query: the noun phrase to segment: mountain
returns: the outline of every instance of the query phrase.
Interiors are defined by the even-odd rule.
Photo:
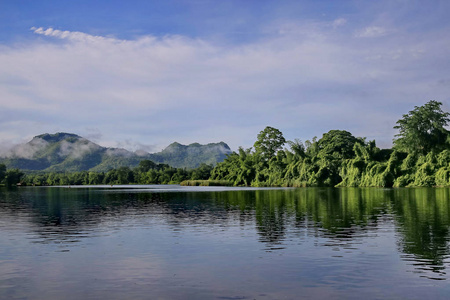
[[[211,143],[206,145],[202,145],[197,143],[190,144],[186,146],[178,143],[174,142],[162,151],[158,153],[150,154],[150,160],[155,162],[168,164],[174,167],[181,168],[185,167],[190,168],[198,167],[202,163],[214,165],[218,162],[223,161],[226,157],[226,155],[232,152],[227,144],[223,142],[217,143]]]
[[[159,163],[164,163],[174,167],[187,168],[197,168],[201,163],[212,164],[222,161],[231,150],[224,142],[201,145],[197,143],[186,146],[175,142],[161,152],[152,154],[144,152],[132,152],[124,149],[103,147],[75,134],[62,132],[54,134],[43,134],[34,137],[30,142],[16,146],[10,150],[0,159],[0,163],[4,163],[9,168],[18,168],[22,170],[48,171],[55,172],[69,172],[89,170],[100,172],[123,166],[134,167],[138,165],[141,160],[147,159]]]

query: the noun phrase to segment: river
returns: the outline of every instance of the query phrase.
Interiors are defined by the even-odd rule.
[[[445,188],[387,189],[367,188],[338,188],[264,189],[212,187],[156,186],[24,187],[11,190],[0,188],[0,299],[362,299],[447,299],[450,294],[449,269],[450,190]]]

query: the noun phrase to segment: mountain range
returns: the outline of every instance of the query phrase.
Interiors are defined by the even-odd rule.
[[[231,151],[228,145],[223,142],[204,145],[196,143],[185,145],[174,142],[159,153],[149,153],[141,151],[133,152],[125,149],[104,147],[75,134],[61,132],[54,134],[44,134],[36,136],[27,143],[16,146],[8,151],[0,160],[8,168],[17,168],[26,171],[63,172],[86,171],[84,170],[103,172],[123,166],[135,167],[143,160],[150,160],[156,163],[163,163],[178,168],[196,168],[202,163],[214,165],[224,159]]]

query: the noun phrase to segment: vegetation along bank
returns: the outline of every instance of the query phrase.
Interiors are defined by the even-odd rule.
[[[318,141],[316,137],[309,141],[286,141],[278,129],[267,127],[259,133],[253,147],[249,149],[239,148],[239,152],[234,152],[212,170],[211,179],[231,181],[233,185],[258,186],[284,186],[299,187],[312,186],[363,187],[450,186],[450,132],[445,129],[449,121],[449,113],[441,110],[442,103],[433,100],[420,107],[416,107],[397,121],[395,128],[399,131],[394,140],[393,149],[379,149],[374,141],[366,141],[365,138],[354,137],[351,133],[344,130],[332,130],[326,133]],[[282,148],[287,143],[290,149]]]
[[[257,139],[252,148],[246,149],[240,147],[237,152],[233,152],[215,166],[203,164],[194,169],[175,168],[165,164],[157,164],[149,160],[142,160],[136,168],[122,167],[104,172],[87,171],[67,173],[57,172],[33,173],[25,174],[17,169],[6,169],[5,165],[0,165],[0,182],[6,185],[14,185],[18,183],[25,185],[71,185],[94,184],[163,184],[182,183],[186,185],[225,185],[262,187],[269,186],[304,187],[310,186],[347,187],[410,187],[433,186],[450,186],[450,132],[445,128],[448,124],[450,114],[441,110],[442,103],[432,100],[422,106],[416,107],[397,121],[394,128],[398,130],[392,149],[379,149],[374,141],[368,141],[364,138],[353,136],[350,132],[343,130],[331,130],[323,135],[321,139],[314,138],[303,143],[299,140],[286,141],[281,131],[272,127],[267,127],[257,135]]]

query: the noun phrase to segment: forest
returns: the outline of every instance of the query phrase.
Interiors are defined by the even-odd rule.
[[[392,149],[379,149],[374,141],[368,141],[364,138],[353,136],[350,132],[343,130],[331,130],[323,135],[321,139],[314,138],[303,143],[299,140],[287,141],[277,128],[267,127],[259,133],[253,147],[248,149],[239,148],[238,152],[234,152],[212,170],[211,179],[231,181],[234,186],[253,186],[257,187],[272,186],[301,187],[314,186],[343,187],[393,187],[450,186],[450,138],[449,131],[445,129],[449,120],[449,113],[442,110],[442,103],[432,100],[422,106],[416,107],[397,121],[394,128],[398,130]],[[283,148],[286,143],[290,148]]]
[[[109,185],[124,184],[178,184],[186,180],[204,180],[208,179],[213,168],[211,165],[202,164],[198,167],[194,169],[178,168],[174,168],[166,164],[157,164],[149,160],[142,160],[137,167],[133,168],[127,167],[120,167],[104,172],[84,171],[64,173],[60,172],[37,172],[24,174],[17,170],[15,170],[23,175],[19,181],[21,185],[94,185],[105,184]]]
[[[223,185],[265,187],[279,186],[290,187],[401,187],[450,186],[450,132],[445,128],[448,124],[450,114],[441,110],[442,103],[432,100],[422,106],[417,106],[397,121],[394,127],[398,132],[394,139],[392,149],[381,149],[376,146],[376,142],[353,136],[350,132],[343,130],[330,130],[319,139],[315,138],[303,142],[299,140],[287,141],[280,130],[269,126],[259,133],[253,147],[246,149],[240,147],[237,152],[233,152],[215,166],[203,164],[194,169],[175,168],[165,164],[157,164],[149,160],[142,160],[136,168],[122,167],[104,172],[85,171],[66,173],[59,172],[31,173],[25,174],[17,169],[6,169],[5,165],[0,165],[0,182],[6,185],[82,185],[111,184],[152,184]]]

